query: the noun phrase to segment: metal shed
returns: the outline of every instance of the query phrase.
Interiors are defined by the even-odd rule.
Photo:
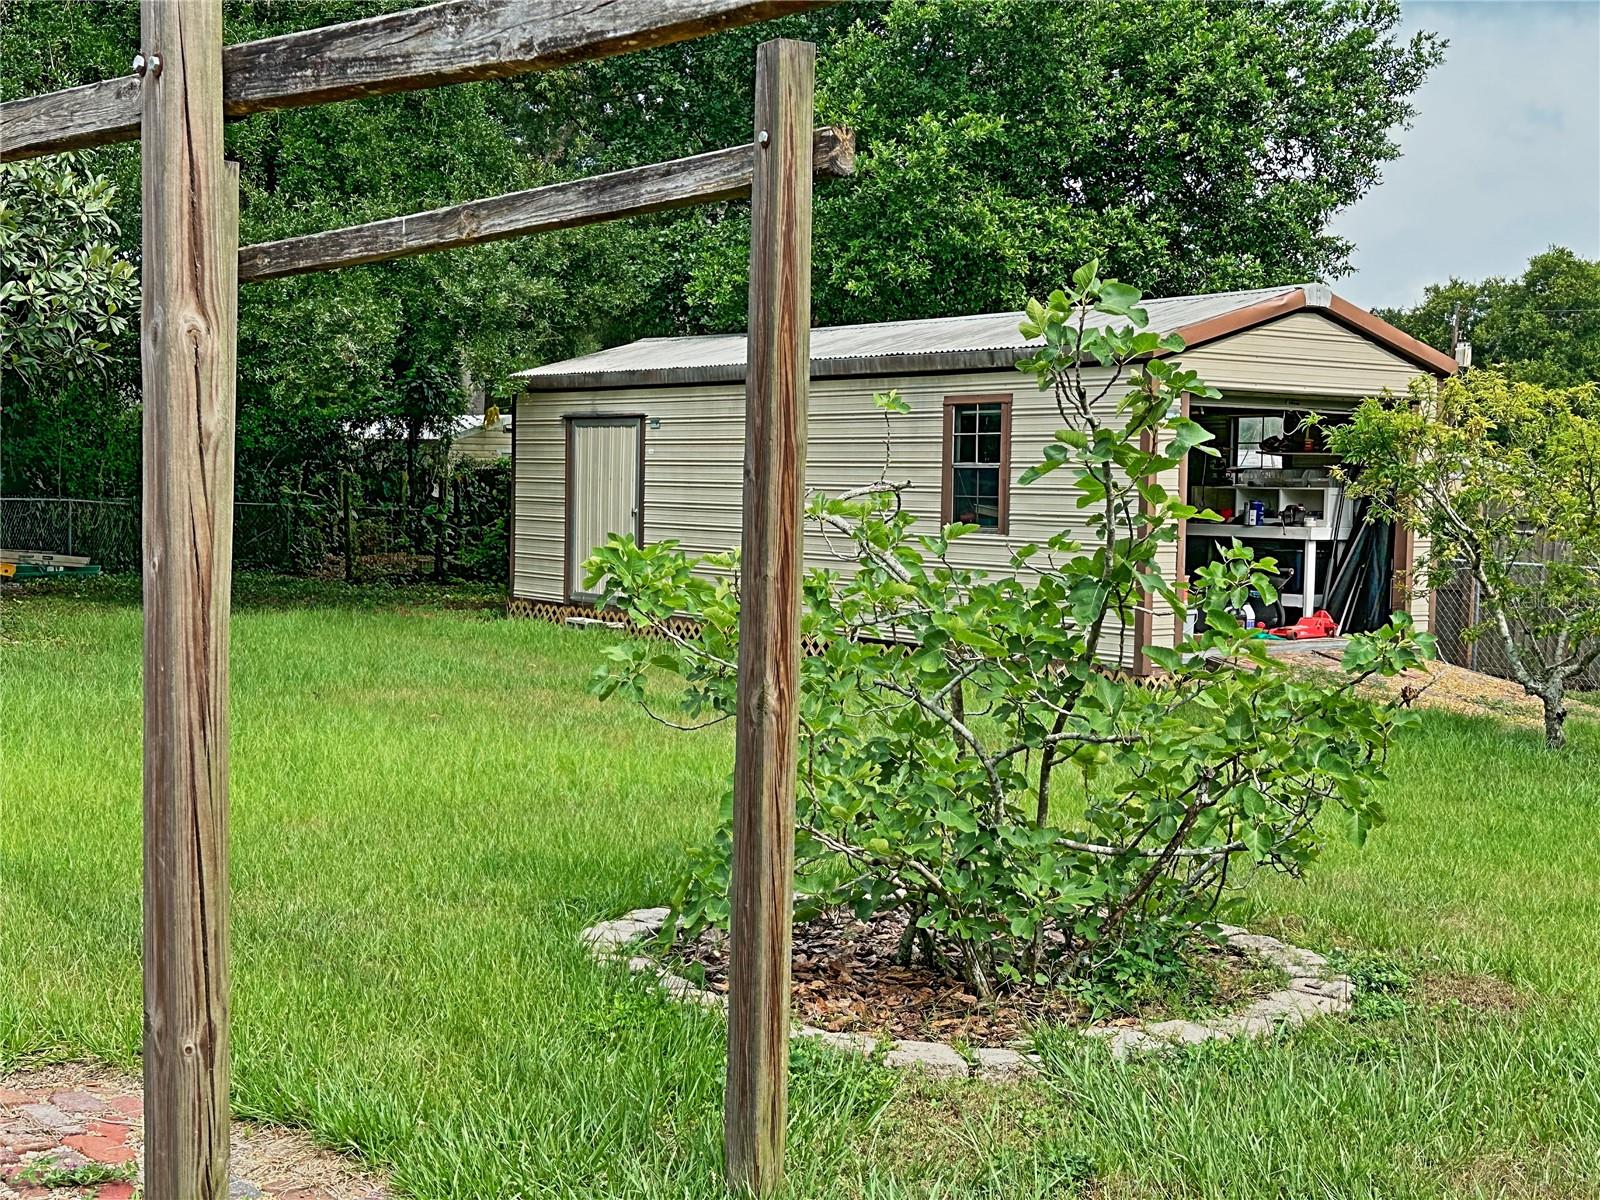
[[[725,550],[739,542],[745,337],[741,334],[649,339],[521,372],[514,436],[514,489],[510,610],[558,618],[585,611],[596,599],[583,591],[581,563],[610,532],[631,532],[642,541],[676,538],[690,554]],[[879,478],[884,456],[884,423],[872,395],[896,388],[912,409],[894,420],[891,475],[912,481],[905,502],[929,526],[960,517],[984,527],[956,544],[961,565],[1007,571],[1012,549],[1070,526],[1076,512],[1070,483],[1055,474],[1024,489],[1015,477],[1039,457],[1061,422],[1052,402],[1015,368],[1030,346],[1017,330],[1022,313],[1010,312],[814,329],[811,338],[812,384],[806,479],[808,487],[836,492]],[[1449,375],[1455,362],[1316,283],[1144,301],[1153,330],[1182,334],[1189,347],[1178,357],[1224,394],[1195,417],[1213,424],[1231,456],[1305,464],[1315,455],[1261,453],[1260,439],[1299,412],[1346,412],[1365,395],[1403,390],[1417,374]],[[1296,529],[1195,525],[1168,554],[1167,570],[1178,579],[1192,566],[1205,538],[1241,535],[1294,553],[1301,611],[1318,607],[1343,534],[1350,523],[1330,493],[1327,514]],[[1174,641],[1173,613],[1156,607],[1123,633],[1119,655],[1126,665],[1143,670],[1142,646]],[[1411,538],[1400,530],[1392,541],[1391,574],[1400,582],[1412,558]],[[807,566],[840,566],[820,535],[807,535]],[[1429,599],[1394,587],[1392,595],[1426,625]],[[1171,490],[1190,491],[1188,471],[1161,481]],[[1292,494],[1314,502],[1310,486]]]

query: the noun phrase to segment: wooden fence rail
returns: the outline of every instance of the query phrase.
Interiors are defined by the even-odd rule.
[[[575,4],[568,0],[450,0],[430,6],[286,34],[226,48],[222,56],[224,112],[229,117],[527,73],[672,43],[818,6],[820,0],[611,0],[603,4]],[[137,139],[142,111],[139,79],[129,76],[0,104],[0,162]]]
[[[755,146],[746,145],[460,204],[445,208],[241,248],[238,274],[241,282],[267,280],[339,267],[377,262],[645,214],[668,209],[748,196],[752,185]],[[822,128],[813,135],[812,168],[819,175],[835,177],[851,174],[855,140],[848,130]]]

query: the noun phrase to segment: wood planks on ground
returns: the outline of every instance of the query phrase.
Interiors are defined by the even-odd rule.
[[[142,0],[142,43],[164,59],[164,69],[143,79],[142,177],[143,229],[142,362],[143,368],[144,828],[144,977],[145,1195],[190,1200],[225,1200],[229,1196],[228,679],[236,358],[238,171],[223,158],[222,0]]]
[[[568,0],[451,0],[441,3],[227,47],[223,56],[225,113],[232,118],[267,111],[516,75],[663,45],[820,6],[831,0],[611,0],[579,4]],[[130,76],[0,104],[0,162],[138,138],[141,112],[139,82]]]
[[[239,257],[240,282],[257,281],[381,261],[750,195],[756,147],[747,145],[466,203],[427,212],[242,248]],[[837,177],[852,173],[854,158],[854,136],[849,130],[822,128],[813,133],[811,167],[817,175]]]
[[[39,565],[51,565],[67,567],[84,566],[89,565],[91,561],[90,557],[43,551],[17,550],[0,548],[0,563],[9,563]]]
[[[787,1072],[796,772],[798,741],[802,521],[809,380],[812,172],[807,152],[813,114],[815,47],[801,41],[773,40],[758,49],[755,104],[756,158],[752,203],[739,641],[730,910],[729,1044],[725,1120],[727,1181],[734,1193],[770,1196],[781,1188],[787,1113]]]

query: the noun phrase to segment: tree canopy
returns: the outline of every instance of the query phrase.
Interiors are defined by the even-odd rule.
[[[1441,44],[1433,35],[1400,36],[1398,0],[1254,0],[1090,5],[1003,0],[897,0],[829,8],[658,50],[515,79],[266,114],[228,126],[229,153],[242,162],[242,240],[270,240],[734,144],[750,138],[753,46],[780,34],[818,42],[819,117],[859,131],[858,175],[819,188],[815,221],[815,319],[822,324],[1004,309],[1056,286],[1065,264],[1098,255],[1108,270],[1167,295],[1331,276],[1347,269],[1350,245],[1326,230],[1330,217],[1372,187]],[[472,386],[504,394],[513,369],[639,336],[743,327],[748,219],[745,206],[729,203],[434,256],[244,287],[240,304],[239,483],[243,495],[274,489],[290,474],[311,486],[352,455],[351,429],[384,423],[408,441],[462,409]],[[138,37],[136,0],[91,5],[9,0],[0,40],[0,96],[10,98],[124,74]],[[405,6],[405,0],[321,0],[317,5],[228,0],[224,34],[231,43]],[[61,461],[60,390],[48,397],[17,396],[5,408],[8,488],[37,456]],[[122,146],[87,152],[82,160],[114,183],[121,252],[138,253],[138,148]],[[73,407],[113,406],[126,439],[138,392],[137,337],[113,339],[111,378]],[[100,486],[128,494],[137,475],[83,462]]]
[[[584,121],[588,135],[569,142],[572,152],[609,168],[713,148],[749,137],[750,50],[776,31],[818,42],[818,117],[855,128],[860,146],[855,177],[818,190],[815,217],[815,318],[819,324],[911,318],[1019,308],[1025,296],[1057,287],[1068,264],[1097,255],[1108,269],[1160,296],[1334,277],[1348,270],[1351,245],[1326,229],[1332,216],[1368,191],[1398,150],[1392,133],[1414,115],[1410,99],[1443,50],[1432,34],[1398,37],[1399,8],[1389,0],[1243,0],[1225,5],[1196,0],[1100,5],[1004,0],[899,0],[890,5],[851,6],[600,63],[572,79],[573,112],[539,110],[529,143],[554,144],[549,122]],[[744,319],[746,212],[729,206],[659,219],[648,262],[674,309],[639,313],[641,326],[673,317],[675,331],[738,330]]]
[[[1458,318],[1461,336],[1472,343],[1475,364],[1495,367],[1516,379],[1558,387],[1571,387],[1600,379],[1600,260],[1586,260],[1566,247],[1555,246],[1533,257],[1520,278],[1491,277],[1475,283],[1452,277],[1447,283],[1426,287],[1423,301],[1414,307],[1381,311],[1385,318],[1414,336],[1450,354],[1452,321]]]
[[[287,481],[332,494],[333,471],[353,453],[351,429],[377,424],[410,441],[464,410],[468,388],[502,381],[512,365],[570,353],[585,346],[583,314],[598,308],[618,266],[585,263],[589,247],[605,263],[603,244],[591,229],[335,273],[246,286],[240,291],[238,471],[240,495],[268,494]],[[241,162],[241,241],[248,245],[531,186],[556,178],[553,165],[524,149],[494,109],[497,85],[469,85],[259,116],[227,127],[228,154]],[[137,404],[139,385],[137,322],[114,346],[110,377],[70,388],[71,399],[12,390],[6,410],[7,488],[37,486],[43,477],[70,493],[98,485],[123,495],[137,490],[137,445],[119,455],[120,468],[109,481],[83,460],[57,473],[61,460],[95,456],[72,422],[111,406],[124,415]],[[27,0],[9,5],[0,49],[6,99],[126,73],[138,36],[137,0],[82,6]],[[403,6],[326,0],[314,7],[250,0],[225,7],[225,36],[234,43]],[[112,208],[125,254],[137,257],[140,238],[138,148],[129,144],[71,156],[103,173],[116,185]],[[137,437],[137,421],[123,420],[121,438]]]

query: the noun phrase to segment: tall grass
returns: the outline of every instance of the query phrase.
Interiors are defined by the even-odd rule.
[[[687,849],[709,829],[732,757],[725,730],[674,734],[621,705],[597,705],[583,687],[606,636],[360,592],[332,605],[320,593],[255,587],[234,621],[233,788],[234,1110],[298,1126],[390,1170],[401,1192],[424,1197],[706,1197],[718,1193],[723,1029],[716,1018],[672,1005],[635,981],[589,963],[574,942],[584,924],[664,897]],[[1547,755],[1536,738],[1487,721],[1433,716],[1400,747],[1387,791],[1393,820],[1360,852],[1336,842],[1309,883],[1262,878],[1250,892],[1251,921],[1321,947],[1375,948],[1467,995],[1483,973],[1511,986],[1495,1009],[1415,1000],[1380,1019],[1323,1022],[1275,1045],[1216,1048],[1125,1067],[1064,1038],[1044,1047],[1055,1070],[1033,1088],[914,1084],[807,1047],[795,1055],[792,1193],[798,1197],[1070,1196],[1090,1174],[1102,1196],[1580,1196],[1600,1190],[1600,735],[1581,723],[1566,756]],[[9,601],[0,617],[0,1061],[90,1055],[133,1067],[139,1048],[139,616],[116,588]]]

